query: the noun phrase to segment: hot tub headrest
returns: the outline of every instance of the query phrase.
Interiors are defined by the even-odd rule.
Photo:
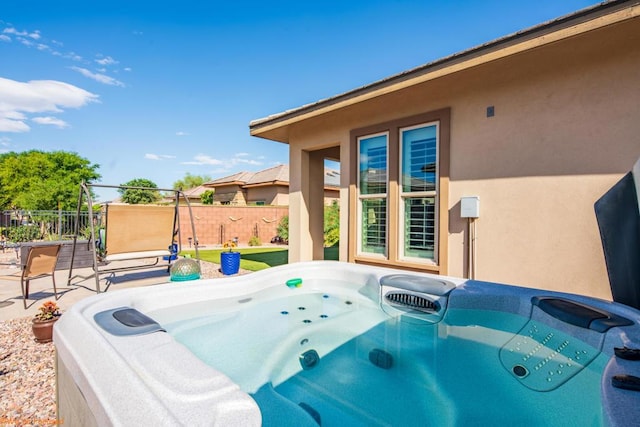
[[[594,205],[604,253],[604,257],[614,301],[636,308],[640,309],[640,191],[640,160],[638,160],[632,170],[610,189]]]
[[[147,316],[135,309],[128,307],[121,307],[104,311],[95,314],[94,319],[101,328],[113,335],[120,336],[129,336],[146,334],[159,331],[166,332],[156,321]]]

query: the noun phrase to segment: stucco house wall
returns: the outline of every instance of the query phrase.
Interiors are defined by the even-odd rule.
[[[319,163],[312,152],[339,145],[341,172],[341,207],[341,233],[340,259],[348,261],[390,264],[386,261],[363,259],[355,256],[354,182],[352,169],[358,166],[352,155],[351,130],[443,109],[450,111],[448,175],[444,181],[440,224],[446,224],[444,262],[435,267],[391,262],[396,266],[462,277],[469,275],[469,231],[467,220],[460,217],[460,199],[464,196],[480,196],[480,218],[476,220],[475,279],[484,280],[612,298],[592,204],[631,168],[640,155],[640,24],[638,6],[631,5],[614,20],[602,12],[577,16],[575,23],[544,27],[535,37],[499,43],[487,52],[481,50],[434,68],[412,80],[399,78],[396,85],[387,90],[371,87],[371,96],[357,92],[334,107],[328,103],[320,105],[321,113],[300,111],[297,117],[284,116],[270,122],[253,123],[252,134],[290,144],[290,262],[317,258],[318,251],[308,242],[317,239],[317,213],[310,208],[313,190],[310,175]]]
[[[240,185],[236,184],[231,184],[229,185],[219,186],[214,189],[213,204],[216,205],[234,205],[245,206],[246,202],[245,195]]]
[[[286,195],[288,189],[286,186],[278,185],[266,185],[262,186],[246,187],[246,198],[248,204],[254,204],[257,202],[263,202],[267,205],[285,205],[289,204],[283,202],[287,201],[281,196]]]

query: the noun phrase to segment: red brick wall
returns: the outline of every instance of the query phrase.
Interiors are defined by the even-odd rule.
[[[197,236],[200,246],[219,246],[226,241],[238,237],[239,245],[246,246],[256,230],[261,243],[266,244],[270,243],[271,239],[276,236],[277,227],[282,217],[288,215],[288,206],[224,206],[198,205],[191,207]],[[187,206],[180,206],[180,222],[183,248],[189,248],[188,238],[193,236]]]

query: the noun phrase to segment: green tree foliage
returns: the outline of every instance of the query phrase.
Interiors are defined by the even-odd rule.
[[[128,187],[143,187],[141,188],[136,188],[118,189],[118,191],[121,195],[122,201],[131,204],[147,204],[156,202],[160,200],[161,196],[159,192],[148,188],[158,188],[154,182],[150,180],[142,178],[137,178],[120,185]]]
[[[205,190],[201,195],[201,203],[205,205],[212,205],[214,200],[213,198],[214,192],[213,190]]]
[[[339,229],[340,225],[339,205],[337,201],[335,201],[329,206],[325,206],[324,213],[324,247],[331,247],[339,244],[340,233]],[[288,242],[289,238],[289,219],[287,215],[284,215],[281,219],[277,227],[277,236],[281,238],[283,241]]]
[[[74,210],[77,206],[79,186],[82,181],[93,182],[101,177],[97,171],[99,165],[92,164],[86,159],[75,153],[60,151],[47,152],[34,150],[19,153],[13,152],[0,154],[0,209],[51,210],[60,208],[64,210]]]
[[[330,247],[335,246],[339,241],[340,234],[339,229],[340,224],[339,211],[339,205],[337,201],[333,201],[330,206],[325,206],[324,215],[324,247]]]
[[[281,219],[278,224],[276,232],[277,232],[277,236],[281,238],[284,242],[288,242],[289,238],[288,222],[289,220],[288,215],[284,215]]]
[[[199,176],[197,175],[192,175],[189,173],[187,173],[184,178],[174,182],[172,188],[175,190],[181,190],[179,189],[185,190],[197,187],[204,183],[212,180],[210,176],[206,175]]]

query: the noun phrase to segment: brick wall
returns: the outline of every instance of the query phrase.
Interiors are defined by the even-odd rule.
[[[224,206],[198,205],[191,207],[197,236],[200,246],[219,246],[226,241],[238,237],[239,245],[243,246],[248,244],[250,238],[256,233],[263,244],[270,243],[271,239],[276,236],[277,227],[282,217],[288,215],[288,206]],[[187,206],[179,206],[182,241],[183,248],[189,248],[188,238],[192,236],[191,226]]]

